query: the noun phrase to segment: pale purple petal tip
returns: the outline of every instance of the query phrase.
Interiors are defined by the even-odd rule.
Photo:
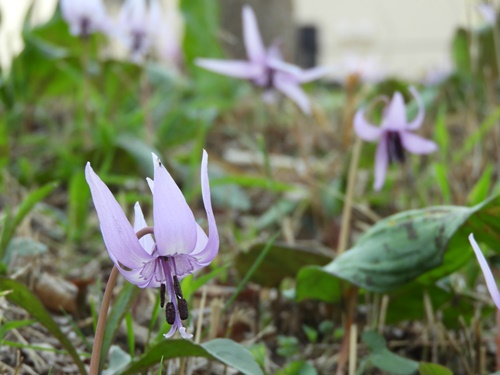
[[[311,106],[308,97],[302,89],[299,84],[290,79],[286,73],[280,73],[275,73],[274,86],[281,92],[298,105],[299,108],[307,115],[311,115]]]
[[[299,77],[299,82],[302,83],[307,83],[318,79],[321,78],[326,75],[330,74],[334,70],[332,66],[319,66],[310,69],[304,70],[301,73]]]
[[[193,255],[200,264],[209,264],[217,254],[219,247],[219,236],[211,202],[209,181],[208,174],[208,153],[203,149],[203,154],[201,168],[201,179],[202,197],[207,216],[209,235],[204,249],[199,252],[197,250],[193,251]]]
[[[91,191],[93,201],[99,219],[101,230],[106,247],[111,258],[120,269],[120,264],[130,269],[140,268],[144,263],[149,262],[152,258],[142,247],[137,238],[135,232],[120,206],[109,189],[102,181],[93,170],[88,162],[85,169],[86,179]]]
[[[494,277],[490,268],[482,252],[474,238],[473,234],[469,234],[469,240],[472,246],[478,261],[483,273],[486,283],[487,287],[492,298],[498,309],[500,309],[500,293],[496,284]]]
[[[407,126],[406,119],[406,110],[403,95],[399,92],[395,92],[389,105],[386,107],[382,123],[382,128],[386,130],[391,130],[395,131],[400,130],[405,130]]]
[[[380,138],[382,133],[382,129],[371,124],[365,119],[364,114],[364,108],[360,108],[356,113],[354,120],[354,129],[358,136],[362,139],[366,141],[372,142],[376,141]]]
[[[134,229],[137,233],[141,229],[148,227],[146,222],[141,208],[139,202],[136,202],[134,209],[135,216],[134,223]],[[138,240],[148,254],[152,254],[155,247],[155,243],[151,234],[147,234]]]
[[[217,73],[237,78],[246,79],[256,79],[260,77],[263,73],[263,68],[257,65],[246,61],[232,60],[227,60],[209,59],[199,58],[195,60],[195,64],[200,67],[211,71]]]
[[[420,95],[416,89],[412,86],[409,89],[412,94],[414,97],[418,105],[418,111],[417,115],[414,120],[408,123],[407,128],[407,129],[412,130],[414,130],[420,127],[424,119],[425,115],[425,109],[423,101]]]
[[[244,42],[249,60],[252,62],[259,64],[263,64],[266,58],[266,52],[265,47],[263,42],[258,28],[258,24],[254,13],[251,7],[246,4],[243,8],[243,32]]]
[[[402,144],[405,149],[412,153],[417,154],[428,154],[437,151],[438,147],[436,143],[430,140],[428,140],[417,135],[409,132],[403,131],[399,132],[401,139]]]
[[[197,240],[197,232],[195,218],[184,197],[178,186],[157,157],[155,161],[154,179],[153,202],[154,229],[157,248],[159,255],[164,256],[179,254],[188,254],[192,252],[195,247]]]

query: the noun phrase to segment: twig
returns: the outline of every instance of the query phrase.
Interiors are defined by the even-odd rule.
[[[206,286],[203,286],[202,293],[202,298],[200,303],[198,320],[197,323],[196,330],[195,343],[199,345],[201,338],[201,334],[203,319],[203,313],[205,306],[206,300],[207,290]]]
[[[356,369],[357,347],[357,326],[358,325],[354,324],[351,327],[350,333],[349,352],[349,370],[348,374],[351,375],[355,375]]]
[[[355,189],[356,177],[362,145],[362,140],[358,137],[356,137],[349,168],[348,180],[342,215],[341,229],[337,254],[338,255],[342,254],[347,248],[350,231],[350,225],[352,210],[354,191]]]
[[[116,283],[119,271],[115,265],[112,270],[106,286],[101,307],[99,314],[93,349],[91,358],[89,375],[98,375],[101,351],[103,338],[109,306],[112,296],[112,291]],[[138,240],[147,234],[153,234],[153,227],[144,227],[136,233]]]

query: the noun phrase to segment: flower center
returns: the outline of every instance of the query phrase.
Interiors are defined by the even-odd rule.
[[[273,83],[274,73],[275,73],[274,69],[268,68],[266,74],[266,80],[264,85],[265,89],[272,89],[273,87]]]
[[[176,274],[176,269],[174,257],[169,257],[163,256],[158,258],[164,273],[164,281],[160,286],[160,305],[162,309],[165,306],[165,314],[167,323],[174,324],[178,312],[180,320],[186,320],[188,317],[188,308],[187,301],[184,299],[179,280]],[[169,301],[165,304],[166,300],[167,296]]]
[[[132,47],[131,45],[132,52],[136,53],[140,52],[143,47],[143,46],[145,39],[145,34],[141,31],[136,31],[132,32]]]
[[[397,162],[404,163],[405,159],[405,154],[401,139],[399,132],[395,131],[389,131],[387,134],[387,144],[389,159],[389,163]]]
[[[90,33],[90,22],[89,18],[85,17],[82,17],[80,21],[80,32],[81,38],[86,39],[89,37]]]

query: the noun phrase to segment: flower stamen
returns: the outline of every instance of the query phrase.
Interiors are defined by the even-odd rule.
[[[405,154],[401,139],[399,132],[395,131],[389,131],[387,134],[387,143],[389,159],[389,163],[397,162],[403,164],[405,161]]]
[[[163,282],[160,286],[160,305],[162,309],[165,305],[166,286]]]
[[[167,302],[165,310],[166,320],[168,324],[173,325],[175,321],[176,315],[176,314],[173,302]]]

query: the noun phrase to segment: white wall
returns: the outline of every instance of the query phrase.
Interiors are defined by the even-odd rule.
[[[476,27],[484,22],[476,10],[477,2],[469,0],[294,0],[296,17],[299,24],[315,24],[319,29],[319,46],[322,53],[319,58],[321,64],[335,64],[351,51],[364,56],[375,55],[388,73],[411,78],[420,78],[427,69],[443,64],[449,55],[450,44],[455,28],[459,25]]]

